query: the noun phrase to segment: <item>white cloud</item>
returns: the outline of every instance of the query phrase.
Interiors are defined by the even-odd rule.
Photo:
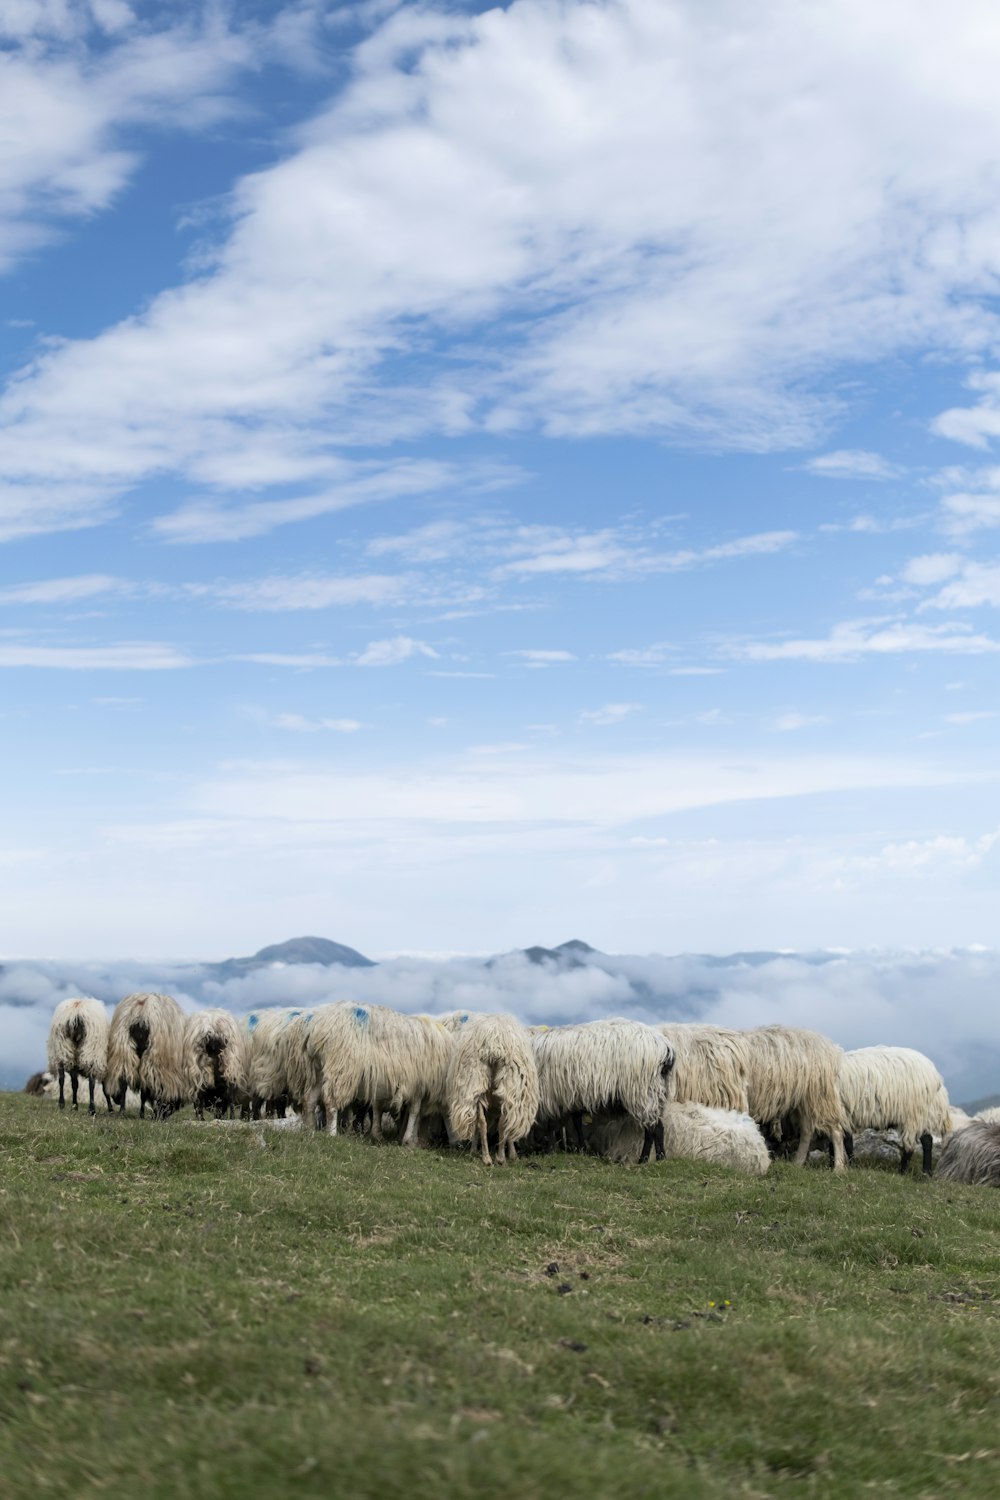
[[[398,636],[390,639],[372,642],[354,660],[358,666],[384,667],[398,664],[415,656],[437,658],[438,654],[428,643],[405,636]]]
[[[966,355],[992,347],[998,331],[990,296],[1000,222],[994,183],[1000,41],[988,0],[971,0],[947,28],[933,4],[884,0],[876,15],[849,0],[710,10],[671,0],[624,0],[614,5],[522,3],[480,14],[402,6],[355,52],[349,85],[331,106],[288,138],[287,157],[237,184],[228,232],[196,276],[96,338],[44,347],[0,402],[0,464],[9,485],[49,486],[49,525],[61,524],[60,485],[97,492],[66,506],[70,524],[85,524],[150,475],[178,474],[202,496],[158,524],[162,539],[243,537],[357,498],[366,478],[344,448],[482,431],[675,435],[756,450],[811,442],[840,408],[824,377],[831,369],[928,347]],[[55,63],[43,105],[19,109],[17,134],[30,164],[9,218],[23,235],[36,232],[36,187],[79,213],[108,202],[130,169],[109,120],[201,116],[229,72],[267,44],[226,34],[213,7],[200,31],[149,36],[115,8],[122,36],[98,53],[83,106],[77,68]],[[615,566],[614,540],[596,536],[522,560],[523,575],[575,570],[584,576]],[[964,436],[981,437],[993,418],[980,413]],[[399,459],[385,483],[401,483],[409,460]],[[420,372],[408,380],[406,356],[417,350]],[[307,485],[304,497],[258,495]]]
[[[627,665],[646,667],[655,667],[663,664],[669,653],[677,649],[668,643],[657,643],[645,648],[627,648],[608,654],[607,659]],[[677,672],[684,671],[689,674],[698,672],[699,669],[692,668],[682,669],[678,668]]]
[[[803,467],[808,471],[822,477],[844,479],[887,480],[898,476],[900,469],[877,453],[864,450],[837,450],[811,458]]]
[[[330,607],[363,604],[381,605],[397,602],[408,592],[407,578],[381,575],[333,576],[304,574],[297,576],[275,576],[239,582],[219,582],[184,585],[184,592],[195,597],[204,597],[241,610],[267,612],[326,609]]]
[[[821,726],[829,723],[828,717],[821,715],[807,715],[793,711],[779,715],[772,726],[776,732],[793,732],[806,728]]]
[[[326,730],[347,734],[353,734],[366,727],[361,721],[348,718],[327,718],[311,719],[298,713],[279,713],[267,718],[266,722],[272,727],[298,733],[313,733]]]
[[[950,609],[973,608],[984,606],[1000,607],[1000,564],[983,564],[972,562],[965,562],[960,565],[960,577],[954,577],[933,597],[925,601],[921,608],[928,609]]]
[[[960,623],[927,626],[901,621],[857,620],[836,625],[827,638],[734,644],[727,652],[735,658],[750,661],[808,660],[818,662],[852,662],[866,655],[881,655],[911,652],[941,652],[959,654],[984,654],[1000,651],[1000,642],[975,633]]]
[[[641,711],[642,705],[634,703],[609,703],[596,710],[582,711],[580,715],[581,721],[598,726],[605,726],[619,723],[635,712]]]
[[[195,665],[192,659],[172,646],[153,643],[127,643],[99,646],[48,647],[0,643],[0,667],[96,671],[141,670],[148,671],[171,670]]]
[[[974,723],[994,718],[998,715],[992,711],[971,711],[962,713],[952,713],[945,716],[945,722],[951,725],[961,727]]]
[[[952,577],[962,569],[964,560],[960,555],[952,553],[926,554],[912,559],[903,568],[901,576],[905,582],[921,587],[935,584]]]
[[[41,605],[71,603],[98,597],[106,594],[127,591],[129,586],[125,581],[110,575],[92,574],[72,577],[44,580],[33,583],[12,586],[0,589],[0,605],[37,604]]]
[[[549,665],[568,662],[576,660],[575,654],[565,650],[533,649],[530,648],[506,651],[503,655],[521,658],[527,666],[538,667],[545,667]]]

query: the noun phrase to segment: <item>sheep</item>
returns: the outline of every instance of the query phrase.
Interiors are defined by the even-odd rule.
[[[303,1108],[306,1121],[312,1120],[321,1099],[328,1134],[337,1135],[340,1112],[359,1101],[372,1107],[372,1139],[382,1140],[381,1118],[385,1108],[398,1115],[405,1104],[410,1109],[401,1142],[408,1147],[417,1143],[421,1110],[445,1114],[448,1070],[455,1038],[444,1026],[426,1017],[404,1015],[381,1006],[341,1001],[317,1008],[310,1025],[306,1044],[311,1063],[311,1082]]]
[[[65,1108],[64,1085],[66,1071],[70,1073],[72,1104],[74,1112],[78,1107],[78,1081],[81,1074],[87,1079],[89,1091],[89,1114],[95,1115],[95,1083],[100,1081],[109,1112],[113,1112],[113,1105],[105,1083],[108,1055],[109,1022],[105,1006],[96,999],[76,998],[62,1001],[56,1007],[49,1030],[47,1047],[49,1068],[59,1079],[59,1109]]]
[[[313,1079],[313,1063],[307,1048],[308,1037],[315,1014],[314,1010],[292,1012],[278,1035],[277,1048],[288,1097],[295,1108],[304,1114],[304,1103]]]
[[[689,1102],[726,1111],[747,1112],[747,1055],[742,1032],[703,1023],[657,1023],[656,1028],[670,1043],[676,1055],[671,1088],[672,1102],[679,1104]]]
[[[286,1069],[286,1055],[282,1045],[284,1031],[293,1018],[300,1015],[302,1011],[289,1007],[277,1007],[248,1014],[242,1022],[245,1039],[244,1064],[246,1087],[250,1097],[252,1118],[260,1119],[262,1106],[268,1114],[273,1113],[284,1119],[289,1097],[289,1090]]]
[[[979,1121],[983,1121],[994,1124],[1000,1123],[1000,1107],[994,1106],[977,1112],[974,1118]],[[956,1111],[959,1113],[964,1114],[964,1111]],[[968,1119],[967,1114],[964,1118]]]
[[[770,1167],[770,1156],[762,1134],[751,1117],[743,1112],[707,1107],[691,1102],[666,1104],[663,1114],[664,1137],[667,1156],[716,1163],[750,1175],[764,1175]],[[643,1133],[632,1119],[610,1121],[598,1120],[593,1127],[591,1139],[601,1154],[615,1161],[634,1161],[638,1159],[643,1142]]]
[[[137,992],[120,1001],[112,1017],[109,1036],[107,1078],[112,1096],[116,1098],[121,1113],[125,1112],[126,1087],[140,1094],[140,1118],[145,1117],[145,1105],[151,1102],[156,1118],[165,1118],[182,1106],[186,1096],[184,1069],[184,1012],[171,996],[157,993]]]
[[[540,1099],[538,1074],[530,1038],[522,1024],[510,1015],[479,1015],[460,1024],[447,1078],[448,1115],[453,1136],[460,1141],[472,1141],[478,1136],[483,1164],[492,1165],[488,1144],[488,1131],[491,1117],[496,1119],[498,1130],[497,1165],[516,1158],[515,1142],[529,1134],[538,1113]]]
[[[37,1096],[57,1102],[59,1093],[59,1083],[57,1077],[47,1070],[39,1074],[33,1075],[31,1082],[35,1085],[34,1090]],[[131,1090],[127,1090],[126,1097],[126,1110],[133,1110],[138,1111],[140,1107],[140,1096]],[[113,1095],[111,1101],[113,1109],[114,1101]]]
[[[945,1136],[951,1127],[951,1110],[942,1078],[931,1060],[913,1049],[887,1046],[872,1046],[845,1052],[841,1060],[839,1090],[845,1116],[845,1144],[848,1158],[853,1158],[853,1134],[868,1128],[898,1131],[901,1153],[900,1171],[907,1172],[918,1139],[922,1147],[924,1173],[929,1175],[932,1169],[933,1135]]]
[[[671,1044],[654,1027],[633,1021],[605,1020],[535,1031],[531,1039],[539,1076],[540,1094],[539,1121],[553,1123],[568,1115],[574,1118],[579,1146],[584,1149],[582,1114],[604,1112],[629,1115],[645,1130],[640,1162],[646,1162],[654,1145],[658,1161],[665,1155],[662,1114],[667,1099],[674,1054]]]
[[[751,1029],[742,1034],[746,1051],[748,1111],[767,1136],[790,1115],[799,1118],[799,1143],[794,1159],[797,1165],[805,1164],[813,1134],[820,1131],[831,1140],[834,1170],[839,1173],[846,1169],[844,1139],[845,1117],[837,1085],[843,1049],[820,1033],[781,1025],[769,1025]]]
[[[199,1120],[204,1119],[204,1106],[214,1107],[219,1118],[228,1113],[232,1117],[233,1107],[238,1093],[246,1090],[243,1045],[238,1022],[230,1012],[219,1008],[194,1011],[184,1019],[184,1060],[187,1088]]]
[[[1000,1187],[1000,1124],[976,1117],[968,1127],[951,1135],[945,1143],[938,1164],[938,1177],[943,1180],[977,1185]]]

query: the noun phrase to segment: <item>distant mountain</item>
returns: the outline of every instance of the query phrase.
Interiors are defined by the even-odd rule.
[[[219,979],[233,978],[276,964],[314,964],[324,966],[340,965],[346,967],[374,967],[374,962],[352,948],[327,939],[313,936],[305,936],[263,948],[250,957],[234,958],[214,963],[206,963],[196,966],[203,972]]]
[[[599,951],[582,940],[569,940],[552,949],[536,945],[520,951],[533,963],[540,964],[550,962],[564,968],[585,967],[589,955],[595,954]]]

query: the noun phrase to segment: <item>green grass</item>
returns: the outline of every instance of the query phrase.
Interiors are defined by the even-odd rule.
[[[250,1127],[61,1116],[48,1101],[0,1094],[0,1497],[303,1497],[593,1500],[597,1497],[998,1496],[1000,1488],[1000,1194],[856,1167],[846,1180],[777,1163],[762,1181],[678,1161],[640,1169],[573,1157],[538,1158],[491,1172],[472,1158]]]

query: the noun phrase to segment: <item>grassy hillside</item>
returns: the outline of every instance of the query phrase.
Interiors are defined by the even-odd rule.
[[[50,1102],[4,1094],[0,1099],[0,1496],[95,1497],[410,1497],[414,1500],[576,1497],[992,1496],[1000,1492],[1000,1194],[860,1168],[838,1182],[828,1172],[778,1165],[761,1181],[675,1161],[644,1169],[570,1157],[536,1159],[491,1172],[470,1159],[250,1127],[60,1117]]]

